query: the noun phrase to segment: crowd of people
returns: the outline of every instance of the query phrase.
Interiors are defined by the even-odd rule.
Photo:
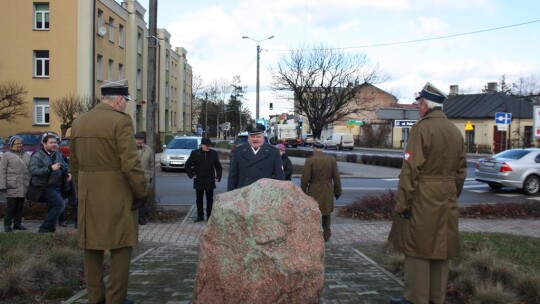
[[[127,81],[107,82],[101,89],[101,100],[92,110],[80,115],[73,124],[71,135],[71,159],[67,162],[58,150],[58,137],[54,133],[43,135],[41,149],[31,155],[22,150],[23,139],[13,135],[8,142],[9,149],[0,160],[0,190],[8,200],[4,220],[4,231],[27,230],[22,224],[22,215],[26,196],[30,190],[39,191],[48,213],[37,231],[43,233],[55,233],[57,225],[66,226],[65,211],[67,203],[75,209],[78,245],[84,249],[84,268],[88,291],[89,303],[133,303],[126,298],[131,251],[138,241],[138,226],[147,224],[146,204],[148,192],[154,181],[154,152],[145,143],[143,134],[135,134],[130,117],[124,111],[130,99]],[[457,202],[466,176],[466,166],[464,142],[460,132],[442,113],[442,104],[447,97],[429,82],[416,97],[421,119],[412,127],[399,180],[394,216],[389,240],[395,249],[405,254],[405,283],[403,297],[390,299],[391,304],[422,303],[444,303],[448,274],[448,259],[459,254]],[[232,154],[227,179],[227,192],[250,185],[262,178],[291,182],[294,168],[283,144],[273,146],[265,141],[263,124],[249,124],[246,128],[248,135],[248,144],[237,147]],[[343,194],[336,158],[323,153],[324,143],[317,138],[313,144],[313,155],[306,160],[300,179],[300,188],[318,203],[321,214],[322,236],[327,243],[331,236],[331,214],[334,209],[334,202]],[[211,148],[213,142],[208,138],[202,138],[200,148],[192,151],[185,165],[187,176],[192,179],[196,197],[197,223],[211,218],[216,182],[221,182],[223,170],[217,152]],[[109,282],[105,286],[103,261],[105,251],[111,252]]]

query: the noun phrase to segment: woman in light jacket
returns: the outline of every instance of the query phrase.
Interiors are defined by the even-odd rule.
[[[13,229],[18,230],[26,230],[21,223],[26,190],[29,184],[30,179],[30,175],[28,167],[30,160],[30,154],[23,151],[23,141],[21,137],[16,136],[12,136],[8,143],[10,151],[4,153],[0,161],[0,191],[4,192],[7,202],[7,207],[6,214],[4,218],[4,226],[5,232],[12,232]],[[12,229],[12,221],[14,224]]]

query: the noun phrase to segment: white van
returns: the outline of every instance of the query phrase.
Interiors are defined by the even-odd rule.
[[[346,149],[353,150],[354,145],[354,141],[351,133],[335,133],[328,137],[325,141],[324,139],[325,149],[329,147],[333,147],[337,150],[341,150],[342,148]]]

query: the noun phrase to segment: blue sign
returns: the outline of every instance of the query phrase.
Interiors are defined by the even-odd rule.
[[[413,126],[417,121],[418,120],[395,120],[395,122],[394,127],[399,128],[409,128]]]
[[[511,124],[512,113],[498,112],[496,113],[495,114],[495,123],[498,124]]]

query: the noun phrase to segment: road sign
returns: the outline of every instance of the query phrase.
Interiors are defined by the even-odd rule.
[[[533,109],[534,128],[534,137],[536,137],[536,138],[540,137],[540,106],[534,106]]]
[[[362,126],[364,125],[364,121],[362,120],[348,120],[347,123],[348,126],[356,126],[354,125]]]
[[[418,120],[395,120],[394,125],[394,127],[399,128],[409,128],[413,126],[417,121]]]
[[[258,119],[257,118],[256,123],[259,123],[265,126],[265,128],[267,127],[267,123],[265,119]]]
[[[495,123],[498,124],[511,124],[512,113],[498,112],[496,113],[495,114]]]
[[[467,121],[465,128],[465,131],[473,131],[474,129],[474,128],[470,121]]]
[[[508,130],[508,124],[497,124],[497,130],[501,132],[504,132],[502,131],[507,132]]]

